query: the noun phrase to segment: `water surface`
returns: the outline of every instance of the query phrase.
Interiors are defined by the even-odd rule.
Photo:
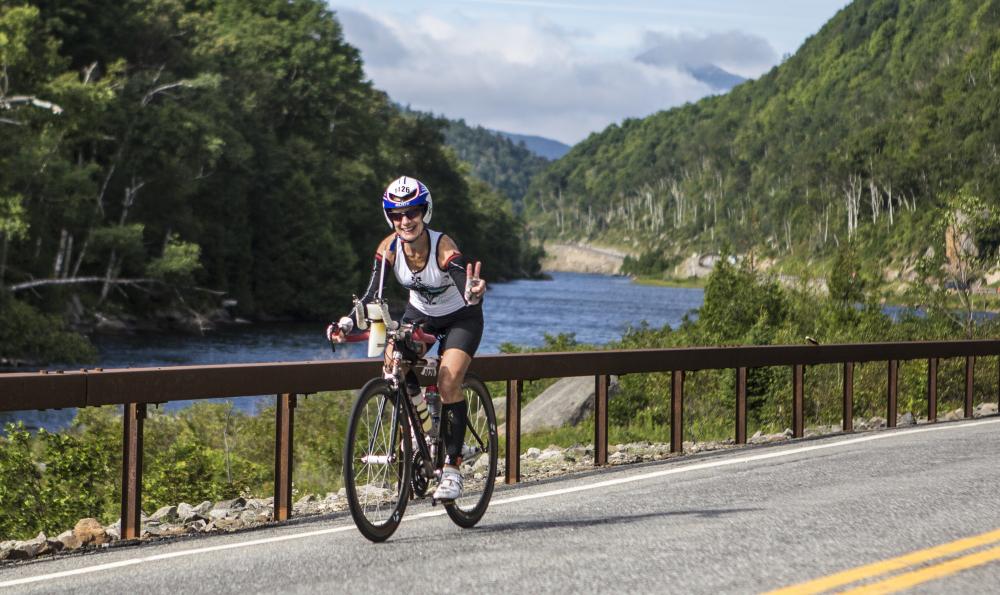
[[[492,285],[484,301],[485,329],[479,354],[498,353],[503,342],[530,347],[543,345],[545,334],[574,333],[578,342],[600,345],[619,339],[628,327],[645,322],[654,327],[677,326],[685,314],[701,306],[703,295],[702,289],[661,287],[636,284],[626,277],[573,273],[552,273],[552,279],[544,281],[524,280]],[[94,340],[100,359],[93,367],[115,368],[344,359],[365,357],[366,343],[342,345],[333,353],[324,338],[325,325],[320,323],[260,324],[226,327],[198,336],[168,333],[97,336]],[[52,429],[66,425],[74,414],[72,410],[49,412],[24,412],[16,415],[28,425]],[[252,412],[262,399],[233,399],[238,409]],[[187,406],[191,401],[177,401],[164,405],[168,410]]]

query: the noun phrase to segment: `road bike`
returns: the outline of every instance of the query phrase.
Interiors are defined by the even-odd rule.
[[[348,423],[343,465],[344,482],[351,514],[360,532],[372,542],[381,542],[390,537],[398,527],[410,499],[427,499],[439,479],[445,455],[440,427],[446,420],[435,420],[424,404],[425,390],[411,399],[406,388],[405,375],[410,368],[427,376],[437,376],[437,358],[425,355],[438,339],[419,325],[392,321],[386,302],[363,305],[356,299],[354,308],[361,332],[347,336],[348,342],[379,340],[384,327],[384,343],[393,347],[392,370],[365,383],[354,403]],[[488,390],[481,380],[467,373],[462,388],[468,407],[466,436],[461,467],[464,488],[462,496],[454,500],[440,502],[453,522],[464,528],[471,528],[482,518],[489,504],[497,475],[498,437],[494,406]]]

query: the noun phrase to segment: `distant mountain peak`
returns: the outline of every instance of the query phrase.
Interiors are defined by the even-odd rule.
[[[713,64],[705,64],[697,66],[685,66],[684,70],[697,80],[706,84],[718,91],[726,91],[748,80],[743,77],[729,72]]]
[[[560,158],[570,150],[570,146],[555,140],[538,136],[517,134],[501,131],[493,131],[496,133],[511,140],[515,144],[523,143],[526,149],[537,155],[545,158],[549,160],[555,160]]]
[[[697,80],[709,86],[716,91],[726,91],[748,79],[729,72],[714,64],[708,63],[678,63],[677,57],[666,47],[661,47],[652,48],[636,56],[635,60],[641,63],[662,68],[675,68],[687,73]]]

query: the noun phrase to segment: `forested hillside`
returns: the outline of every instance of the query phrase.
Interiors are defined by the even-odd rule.
[[[998,205],[1000,193],[1000,1],[857,0],[839,12],[793,56],[758,79],[740,85],[727,94],[617,125],[591,136],[535,179],[526,202],[533,221],[539,221],[547,234],[655,248],[665,265],[682,250],[718,251],[725,243],[740,254],[751,250],[779,258],[831,255],[838,245],[851,241],[868,262],[912,262],[934,244],[945,242],[938,223],[956,201]],[[995,220],[976,231],[980,254],[995,253],[1000,236]]]
[[[498,194],[467,179],[453,153],[445,147],[440,120],[404,114],[365,79],[358,51],[344,42],[339,24],[322,0],[206,0],[194,3],[171,0],[95,0],[75,2],[3,2],[0,12],[0,262],[0,356],[44,357],[45,347],[33,342],[24,327],[59,328],[59,319],[32,318],[40,311],[64,315],[86,326],[96,312],[147,317],[165,309],[214,309],[222,299],[235,299],[240,315],[262,318],[325,318],[341,312],[364,280],[375,244],[387,231],[378,201],[385,183],[404,173],[426,181],[435,199],[434,226],[452,233],[465,252],[487,262],[484,272],[491,280],[519,276],[538,262],[521,244],[521,222]]]
[[[471,165],[471,174],[499,190],[513,202],[516,209],[520,211],[532,177],[538,173],[548,164],[548,160],[532,152],[522,143],[517,143],[501,133],[489,130],[480,126],[471,127],[462,120],[446,120],[445,137],[446,142],[456,153],[459,158]]]

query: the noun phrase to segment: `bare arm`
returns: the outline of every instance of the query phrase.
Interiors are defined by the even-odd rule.
[[[449,236],[443,235],[439,241],[438,254],[438,264],[441,269],[447,272],[462,293],[467,304],[471,305],[478,304],[486,290],[486,282],[480,278],[481,262],[472,263],[466,261],[465,257],[458,250],[457,246]]]

